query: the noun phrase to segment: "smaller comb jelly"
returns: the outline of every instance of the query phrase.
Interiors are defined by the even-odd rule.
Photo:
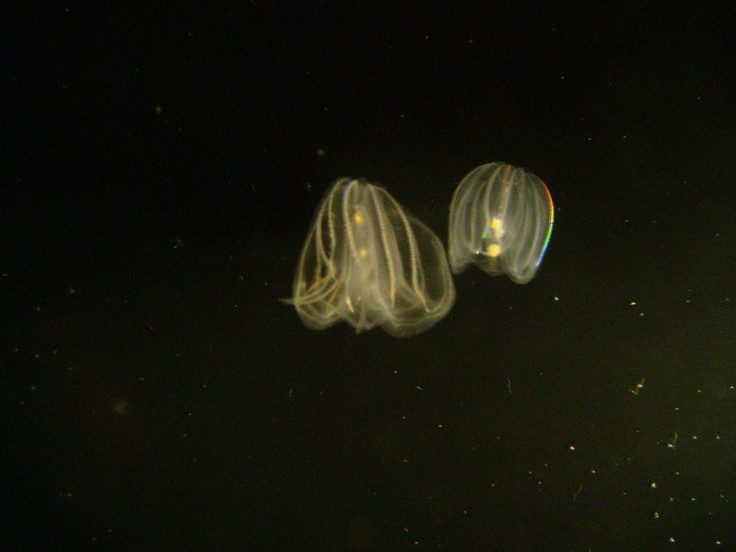
[[[394,336],[405,337],[417,334],[429,328],[446,315],[454,304],[455,292],[444,248],[438,237],[423,223],[404,210],[386,190],[362,179],[340,178],[331,185],[318,208],[301,253],[293,285],[293,297],[285,302],[293,303],[304,324],[312,329],[324,329],[342,320],[351,324],[358,334],[379,326]]]
[[[501,163],[491,163],[477,167],[464,177],[456,189],[451,203],[449,221],[449,242],[448,253],[453,273],[460,274],[471,262],[491,275],[505,274],[516,283],[523,284],[528,282],[534,277],[543,258],[551,235],[554,217],[553,203],[549,190],[540,178],[524,169]]]

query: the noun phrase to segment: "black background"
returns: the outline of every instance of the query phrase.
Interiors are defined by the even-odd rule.
[[[735,306],[736,56],[733,9],[725,4],[416,2],[323,4],[244,2],[226,5],[125,7],[86,3],[3,8],[2,178],[0,235],[0,478],[5,549],[230,550],[724,550],[736,547],[736,363]],[[285,305],[304,236],[324,190],[337,176],[364,176],[382,184],[445,241],[448,205],[458,181],[475,166],[492,160],[527,166],[548,184],[555,202],[555,230],[541,271],[524,287],[473,269],[456,278],[458,301],[448,316],[425,334],[400,341],[377,329],[358,336],[344,323],[318,333],[304,328],[292,307]]]

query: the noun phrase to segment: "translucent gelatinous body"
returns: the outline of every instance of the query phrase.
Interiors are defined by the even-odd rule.
[[[323,329],[341,320],[351,323],[358,333],[380,326],[390,334],[400,337],[414,335],[429,328],[446,315],[453,305],[455,296],[454,286],[442,243],[426,225],[405,211],[385,189],[363,180],[342,178],[331,184],[316,213],[301,254],[293,286],[293,296],[291,300],[305,325],[315,329]]]
[[[501,163],[491,163],[476,168],[462,180],[455,191],[450,210],[448,253],[452,270],[456,275],[465,270],[468,264],[475,264],[491,275],[506,274],[517,283],[526,283],[534,277],[545,253],[552,231],[554,215],[552,198],[545,184],[537,177],[524,169]]]

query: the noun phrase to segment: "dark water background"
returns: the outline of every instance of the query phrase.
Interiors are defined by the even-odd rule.
[[[736,548],[736,190],[736,43],[731,37],[734,9],[651,3],[603,8],[566,2],[511,9],[495,3],[412,2],[346,5],[245,2],[225,7],[132,9],[78,4],[3,10],[5,51],[0,212],[0,476],[3,537],[12,549],[219,550],[726,550]],[[358,336],[344,323],[322,332],[309,331],[279,298],[288,296],[303,238],[323,191],[338,175],[364,176],[387,185],[395,197],[446,240],[447,210],[455,185],[471,168],[494,159],[528,167],[547,183],[555,200],[555,231],[538,277],[523,287],[472,269],[456,279],[458,301],[449,315],[429,332],[400,341],[377,329]]]

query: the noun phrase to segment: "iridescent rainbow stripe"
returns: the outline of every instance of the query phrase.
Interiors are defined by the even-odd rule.
[[[542,182],[545,191],[549,202],[549,219],[547,232],[541,254],[536,264],[539,266],[544,258],[550,240],[553,227],[554,219],[554,206],[550,191],[549,190],[544,182]]]

